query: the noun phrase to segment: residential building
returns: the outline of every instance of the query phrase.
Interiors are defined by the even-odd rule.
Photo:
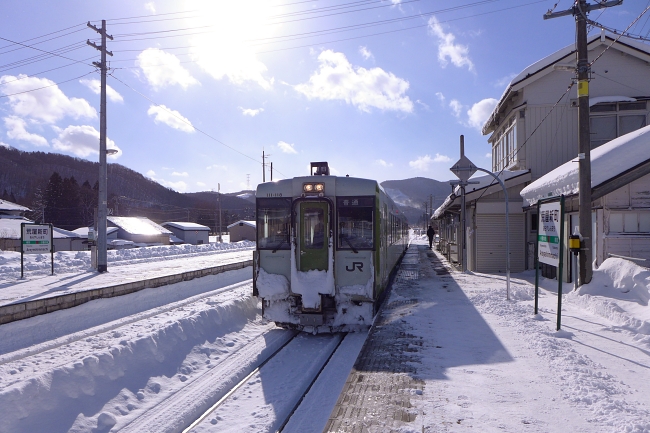
[[[244,240],[255,241],[256,239],[256,221],[249,221],[241,220],[227,226],[228,231],[230,236],[230,242],[236,242]]]
[[[188,222],[166,222],[160,225],[171,231],[175,237],[179,238],[185,243],[197,245],[205,244],[209,244],[209,238],[210,228],[204,225]]]
[[[143,217],[119,217],[111,216],[107,218],[109,227],[117,227],[117,239],[128,241],[134,242],[134,246],[144,247],[142,246],[169,245],[172,232],[147,218]]]

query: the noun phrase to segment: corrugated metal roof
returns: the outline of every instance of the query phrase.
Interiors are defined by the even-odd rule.
[[[209,227],[197,223],[187,222],[166,222],[162,223],[162,227],[169,226],[184,230],[200,230],[209,231],[210,229]]]
[[[0,199],[0,211],[21,211],[23,212],[30,211],[30,209],[26,207],[19,205],[15,203]]]
[[[256,221],[249,221],[241,220],[227,226],[228,230],[229,229],[242,223],[245,225],[255,228],[256,228]]]

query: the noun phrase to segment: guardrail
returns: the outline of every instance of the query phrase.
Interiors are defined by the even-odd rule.
[[[247,261],[239,262],[164,276],[133,282],[104,287],[48,298],[16,303],[0,306],[0,324],[3,324],[55,311],[74,307],[96,299],[121,296],[149,288],[153,288],[176,283],[206,276],[219,274],[227,271],[245,268],[253,264],[252,259]]]

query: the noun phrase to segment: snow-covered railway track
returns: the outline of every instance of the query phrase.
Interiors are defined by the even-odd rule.
[[[182,432],[186,433],[213,432],[276,432],[282,430],[322,372],[345,338],[345,334],[308,335],[299,334],[235,386],[207,411]]]
[[[112,321],[80,331],[76,332],[2,355],[0,355],[0,367],[5,364],[17,361],[30,356],[36,355],[43,352],[48,351],[105,333],[139,322],[146,321],[155,316],[171,311],[190,306],[195,303],[199,302],[203,302],[207,299],[220,294],[237,290],[242,287],[252,285],[252,278],[244,281],[224,287],[179,301],[168,304]]]

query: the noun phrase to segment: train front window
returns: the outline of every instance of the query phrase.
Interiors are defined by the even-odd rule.
[[[290,250],[289,230],[290,222],[291,202],[290,198],[261,198],[257,200],[257,243],[258,249],[275,250]]]
[[[338,246],[339,249],[346,249],[353,250],[374,248],[373,224],[374,208],[374,197],[347,197],[343,198],[339,197],[337,201]]]

